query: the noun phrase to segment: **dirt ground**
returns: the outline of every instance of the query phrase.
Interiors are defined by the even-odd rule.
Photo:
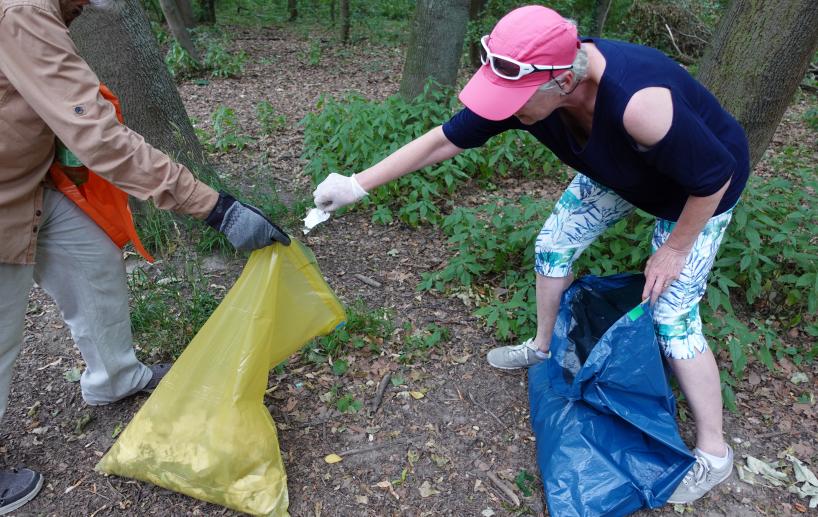
[[[287,472],[292,516],[545,515],[529,412],[525,371],[502,373],[488,366],[483,356],[498,343],[459,299],[415,291],[422,272],[437,269],[446,258],[445,237],[434,228],[411,229],[398,223],[385,227],[371,224],[367,213],[354,212],[330,221],[302,240],[313,249],[326,279],[346,304],[362,298],[370,308],[387,307],[394,311],[397,329],[406,320],[418,325],[433,322],[451,329],[452,339],[424,361],[402,366],[395,351],[387,348],[377,357],[360,350],[350,354],[350,371],[339,380],[326,366],[318,367],[294,357],[282,375],[271,374],[270,383],[279,387],[265,401],[277,424]],[[82,400],[77,383],[66,380],[64,372],[83,364],[55,305],[39,288],[33,289],[27,313],[25,343],[15,371],[9,409],[0,427],[0,465],[26,465],[45,473],[44,490],[17,515],[92,516],[123,515],[231,515],[235,512],[137,481],[98,474],[92,468],[114,441],[114,430],[125,425],[146,399],[142,395],[105,407],[88,407]],[[235,44],[251,56],[242,79],[210,80],[205,86],[188,81],[179,87],[190,115],[204,122],[219,103],[234,108],[248,134],[257,134],[253,106],[264,98],[287,117],[287,127],[273,138],[266,138],[243,152],[216,157],[229,184],[249,186],[258,181],[275,181],[285,199],[310,189],[300,160],[302,131],[296,122],[314,107],[319,94],[358,91],[376,100],[396,92],[403,59],[398,50],[361,45],[344,56],[334,56],[330,40],[324,44],[321,66],[309,66],[310,40],[279,29],[235,30]],[[798,403],[798,394],[817,390],[818,366],[800,367],[782,360],[774,373],[751,359],[746,380],[737,387],[738,412],[726,414],[725,430],[741,463],[745,454],[772,461],[788,449],[818,472],[815,405]],[[665,507],[637,515],[778,516],[816,512],[784,489],[749,486],[733,477],[704,499],[686,508]],[[230,286],[244,264],[242,258],[201,257],[204,271],[217,283]],[[343,415],[319,398],[337,382],[364,403],[363,411]],[[406,378],[406,385],[388,388],[378,412],[369,412],[378,384],[387,373]],[[554,197],[562,190],[557,181],[524,185],[531,193]],[[528,497],[516,486],[513,479],[523,469],[537,477]],[[325,454],[355,451],[333,466],[324,463]],[[798,370],[808,375],[810,385],[793,385],[790,380]],[[681,422],[682,435],[691,444],[692,422]],[[379,288],[361,282],[356,273],[377,281]],[[405,478],[391,490],[378,483]],[[503,486],[522,502],[517,508]],[[721,365],[730,365],[726,354],[720,355]],[[408,391],[426,393],[415,400]],[[779,133],[778,144],[791,137]],[[794,342],[807,335],[788,335]],[[267,179],[256,176],[263,167]]]

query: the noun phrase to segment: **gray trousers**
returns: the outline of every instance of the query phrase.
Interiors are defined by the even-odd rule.
[[[6,411],[13,366],[22,345],[25,317],[30,289],[35,281],[54,299],[86,364],[80,382],[83,399],[90,405],[101,405],[116,401],[139,390],[148,383],[152,375],[151,370],[137,360],[133,349],[129,315],[127,281],[121,252],[98,226],[68,199],[57,191],[45,189],[42,222],[39,232],[35,265],[0,264],[0,375],[0,420]]]

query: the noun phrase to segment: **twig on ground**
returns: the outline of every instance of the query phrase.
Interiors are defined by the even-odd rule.
[[[521,502],[519,498],[509,486],[504,482],[497,477],[493,472],[487,470],[486,474],[492,482],[503,494],[511,502],[516,506],[520,506]]]
[[[786,434],[791,432],[791,430],[778,430],[780,431],[776,431],[760,434],[755,436],[754,439],[757,440],[769,438],[777,436]]]
[[[320,419],[304,422],[295,422],[290,426],[297,428],[305,428],[325,424],[335,418],[331,416]]]
[[[78,481],[73,485],[65,489],[64,494],[68,494],[69,493],[78,487],[88,476],[89,475],[85,475]]]
[[[391,379],[391,372],[387,372],[381,380],[377,389],[375,397],[372,403],[371,410],[373,415],[377,412],[380,406],[387,388]]]
[[[91,513],[89,517],[94,517],[100,512],[107,509],[109,505],[107,504],[104,505],[92,513]]]
[[[362,448],[352,449],[338,453],[337,454],[342,457],[345,457],[358,454],[362,454],[382,449],[400,445],[405,445],[407,441],[403,440],[398,440],[398,441],[376,445]]]
[[[472,403],[476,406],[481,408],[496,420],[504,429],[509,426],[500,419],[500,418],[484,405],[478,404],[470,391],[466,391]]]
[[[356,278],[365,284],[375,288],[379,288],[383,285],[373,279],[362,274],[354,274],[355,279]]]

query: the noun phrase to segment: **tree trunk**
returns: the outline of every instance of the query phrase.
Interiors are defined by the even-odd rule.
[[[472,68],[479,68],[482,64],[480,57],[480,48],[481,44],[479,38],[483,35],[479,35],[475,40],[469,42],[469,60]],[[485,5],[485,0],[471,0],[469,10],[469,21],[477,21]]]
[[[288,4],[289,20],[290,22],[295,21],[298,17],[297,0],[288,0]]]
[[[457,77],[469,15],[470,0],[452,0],[448,2],[442,2],[438,0],[417,0],[416,8],[400,88],[401,95],[407,99],[412,99],[421,93],[428,79],[432,78],[442,85],[454,85]]]
[[[723,15],[718,29],[700,64],[698,78],[740,122],[746,131],[750,146],[751,163],[755,164],[760,159],[772,138],[774,132],[803,77],[818,43],[818,2],[814,0],[733,0]]]
[[[339,35],[342,43],[345,44],[349,41],[350,27],[350,17],[349,0],[340,0],[339,4],[340,16],[340,31]]]
[[[187,165],[198,167],[205,163],[204,155],[172,78],[168,72],[150,28],[149,22],[139,0],[118,0],[113,8],[104,11],[100,10],[87,11],[71,25],[71,34],[81,54],[100,78],[121,99],[123,112],[126,124],[144,137],[146,141]]]
[[[185,28],[189,29],[193,29],[196,25],[192,7],[191,0],[175,0],[177,7],[182,19]]]
[[[216,22],[215,5],[215,0],[201,0],[202,7],[203,11],[202,18],[202,22],[212,24]]]
[[[173,35],[176,40],[190,55],[197,63],[201,62],[199,56],[184,22],[183,17],[177,5],[176,0],[159,0],[164,15]]]
[[[332,24],[334,27],[336,20],[336,0],[330,0],[329,4],[331,25]]]
[[[594,5],[594,12],[592,20],[592,25],[589,30],[589,36],[596,37],[602,36],[601,35],[613,0],[595,0]]]

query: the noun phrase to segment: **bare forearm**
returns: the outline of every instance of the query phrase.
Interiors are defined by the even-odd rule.
[[[679,251],[689,251],[706,223],[713,215],[730,183],[729,179],[726,184],[718,191],[710,196],[702,197],[690,196],[687,201],[673,230],[666,243],[672,249]]]
[[[443,133],[442,127],[438,126],[420,137],[407,144],[376,164],[356,175],[355,178],[364,190],[368,191],[426,166],[441,162],[458,154],[462,149],[451,143]]]

